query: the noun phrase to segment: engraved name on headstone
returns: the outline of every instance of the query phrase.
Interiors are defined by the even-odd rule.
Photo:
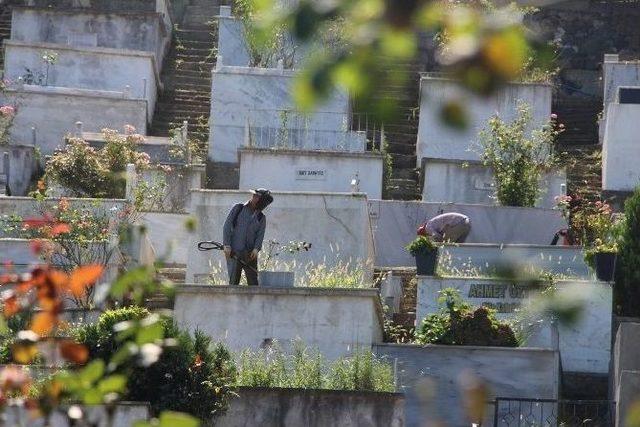
[[[521,304],[520,300],[527,298],[530,290],[528,286],[513,284],[485,284],[470,284],[467,296],[469,298],[485,300],[499,300],[497,301],[481,301],[479,305],[494,309],[499,313],[510,313],[515,311],[520,308]]]
[[[327,176],[326,170],[321,169],[303,168],[298,168],[294,170],[295,174],[295,180],[326,180],[326,174]]]
[[[494,190],[494,182],[483,177],[475,177],[474,180],[474,189],[479,190],[486,191],[490,191]]]

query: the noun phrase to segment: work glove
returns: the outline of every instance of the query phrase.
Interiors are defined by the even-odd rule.
[[[224,253],[226,258],[229,259],[231,256],[231,247],[229,246],[224,246]]]

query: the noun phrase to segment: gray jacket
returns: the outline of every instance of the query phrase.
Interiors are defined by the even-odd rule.
[[[225,221],[223,229],[223,245],[230,246],[233,251],[237,253],[250,252],[254,249],[261,250],[266,228],[266,216],[261,212],[252,210],[247,203],[235,205],[229,213]],[[235,222],[234,227],[234,218],[237,218]]]

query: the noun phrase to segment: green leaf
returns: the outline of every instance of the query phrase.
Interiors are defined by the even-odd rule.
[[[164,329],[160,321],[156,321],[155,323],[139,329],[136,338],[136,344],[141,345],[149,343],[153,343],[158,340],[162,340],[164,336]]]
[[[117,341],[122,342],[127,340],[132,337],[137,333],[139,325],[136,321],[125,321],[124,322],[120,322],[114,325],[114,329],[117,333],[116,337]]]
[[[136,284],[143,284],[143,285],[152,280],[152,276],[150,270],[146,267],[141,267],[130,271],[121,276],[118,280],[115,281],[111,287],[110,295],[115,298],[122,298],[125,292]]]
[[[138,353],[139,347],[132,342],[128,342],[114,354],[111,359],[109,365],[111,371],[125,362],[134,355]]]
[[[98,390],[104,394],[111,393],[121,393],[125,390],[127,382],[127,377],[123,375],[112,375],[101,380],[98,385]]]
[[[80,381],[84,387],[90,387],[103,376],[105,369],[105,364],[103,360],[98,359],[93,361],[84,368],[83,368],[78,377]]]
[[[196,418],[184,413],[167,411],[161,413],[159,419],[160,423],[160,427],[199,427],[200,421]]]
[[[0,316],[0,335],[4,335],[9,333],[10,331],[4,316]]]
[[[83,400],[84,404],[89,405],[98,405],[102,403],[103,403],[103,399],[104,393],[102,393],[98,390],[96,389],[88,389],[90,390],[86,390],[83,396]]]

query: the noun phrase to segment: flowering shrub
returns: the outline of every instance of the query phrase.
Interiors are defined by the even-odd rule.
[[[9,143],[9,131],[13,123],[15,117],[16,111],[15,107],[9,105],[5,105],[0,108],[0,145],[5,145]]]
[[[96,204],[88,204],[71,206],[68,199],[62,198],[57,204],[51,205],[42,199],[37,208],[42,216],[34,219],[25,219],[16,214],[0,217],[0,230],[5,236],[17,238],[34,239],[33,244],[45,261],[65,271],[70,271],[83,265],[93,264],[107,266],[115,255],[117,249],[115,244],[124,228],[134,220],[135,211],[128,205],[120,208],[115,206],[108,211]],[[93,308],[93,287],[87,289],[87,293],[78,298],[72,298],[78,307]]]
[[[556,206],[560,209],[570,226],[570,235],[572,243],[583,245],[585,249],[585,260],[589,265],[594,266],[594,254],[599,253],[618,253],[618,240],[620,221],[615,217],[609,204],[601,201],[591,201],[578,195],[574,196],[566,196],[556,197]]]
[[[564,125],[557,125],[557,115],[552,115],[547,123],[541,127],[532,131],[527,136],[527,129],[531,122],[532,118],[531,108],[525,103],[520,102],[517,108],[518,115],[512,123],[506,123],[497,116],[490,118],[488,128],[480,132],[480,138],[482,149],[480,155],[484,165],[492,168],[496,184],[496,196],[500,204],[507,206],[516,206],[533,207],[541,193],[539,184],[542,173],[556,165],[559,160],[553,149],[554,142],[558,134],[563,131]]]
[[[563,216],[568,222],[570,226],[571,239],[574,244],[586,246],[596,246],[600,244],[612,243],[614,239],[616,222],[611,207],[608,203],[600,201],[591,201],[579,195],[559,196],[555,198],[557,208],[562,212]]]
[[[114,130],[106,129],[102,130],[105,140],[105,144],[100,150],[92,147],[84,140],[77,138],[70,138],[65,147],[57,151],[47,163],[46,172],[47,180],[56,182],[72,192],[74,196],[117,198],[125,198],[126,182],[125,172],[127,164],[135,164],[137,172],[150,168],[150,159],[147,153],[137,151],[138,145],[144,141],[144,136],[130,132],[134,127],[129,127],[124,135]]]

